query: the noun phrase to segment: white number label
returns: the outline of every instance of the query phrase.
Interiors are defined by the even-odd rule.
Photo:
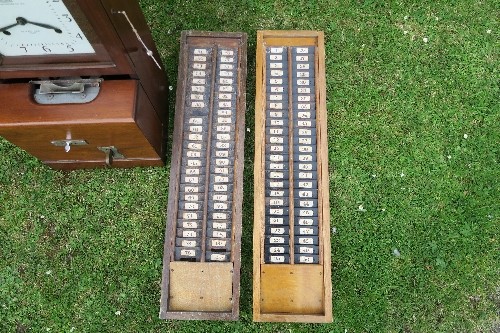
[[[285,260],[284,256],[270,256],[270,261],[273,263],[283,263]]]
[[[211,260],[214,261],[222,261],[226,260],[226,256],[223,254],[212,253],[210,257]]]
[[[195,250],[188,250],[182,249],[181,251],[181,255],[184,256],[191,256],[189,257],[195,256]]]

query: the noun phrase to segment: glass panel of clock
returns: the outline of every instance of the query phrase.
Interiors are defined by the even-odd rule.
[[[315,47],[266,47],[266,120],[265,133],[266,137],[265,154],[265,212],[264,257],[265,263],[285,264],[289,263],[304,264],[319,262],[317,161],[316,154],[315,56]]]
[[[183,140],[176,237],[175,242],[175,260],[228,262],[231,258],[232,218],[232,200],[234,173],[234,155],[237,83],[237,62],[238,56],[236,48],[220,48],[215,47],[190,47],[187,75],[187,87],[185,92],[184,133]]]

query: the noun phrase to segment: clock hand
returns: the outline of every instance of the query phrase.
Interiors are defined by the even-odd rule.
[[[23,21],[24,22],[19,24],[24,25],[28,23],[34,25],[45,28],[51,30],[53,30],[58,33],[62,33],[62,30],[58,28],[51,25],[42,23],[34,22],[27,20],[21,17],[19,17],[15,20],[23,20]]]
[[[62,30],[58,28],[51,25],[42,23],[34,22],[28,20],[22,17],[17,17],[16,19],[16,23],[2,28],[1,27],[0,32],[4,32],[4,34],[10,35],[11,33],[7,30],[15,26],[20,25],[32,24],[40,27],[48,29],[53,30],[58,33],[62,33]]]
[[[13,24],[6,26],[2,28],[0,28],[0,32],[5,32],[3,33],[9,35],[12,34],[8,31],[7,30],[13,27],[18,25],[20,23],[16,23],[14,24]]]

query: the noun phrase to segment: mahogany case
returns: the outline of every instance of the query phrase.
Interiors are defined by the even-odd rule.
[[[159,166],[165,163],[168,126],[168,83],[159,55],[138,1],[98,0],[94,1],[72,0],[62,0],[94,48],[95,54],[0,57],[0,135],[38,158],[52,168],[65,169],[108,167]],[[97,99],[81,104],[70,103],[46,105],[38,104],[33,96],[36,85],[30,82],[40,80],[65,80],[76,78],[87,79],[97,78],[102,79]],[[69,147],[62,143],[74,140]]]

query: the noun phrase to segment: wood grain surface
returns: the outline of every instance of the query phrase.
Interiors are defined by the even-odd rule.
[[[326,96],[324,38],[323,31],[271,31],[257,31],[256,64],[255,138],[254,179],[253,286],[253,321],[306,322],[323,323],[332,322],[331,250],[330,235],[328,154],[327,137]],[[316,46],[315,68],[317,143],[319,245],[319,264],[295,264],[291,255],[291,264],[264,264],[265,178],[265,157],[266,69],[266,61],[265,48],[271,46]],[[293,212],[293,189],[290,188],[290,207],[288,211]],[[293,252],[293,231],[290,231],[291,254]],[[289,156],[293,156],[293,144],[289,144]],[[293,226],[293,213],[290,217],[290,226]],[[289,92],[290,103],[289,107],[291,111],[291,92]],[[292,178],[289,184],[293,184]]]

